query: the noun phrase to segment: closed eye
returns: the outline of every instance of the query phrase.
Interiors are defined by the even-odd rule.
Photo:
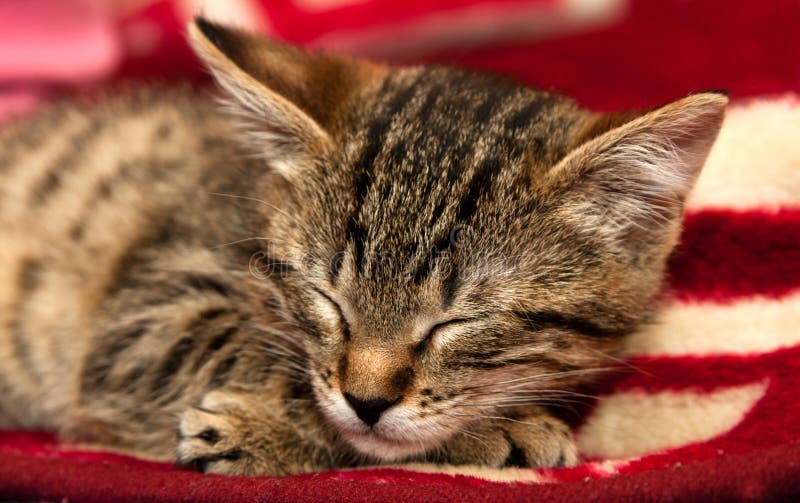
[[[328,303],[334,310],[337,314],[344,341],[349,341],[351,336],[349,325],[341,307],[334,299],[324,292],[316,287],[311,288]]]
[[[458,318],[439,323],[431,327],[424,338],[415,346],[414,351],[417,354],[423,354],[428,348],[436,335],[446,329],[456,326],[474,323],[481,320],[481,318]]]

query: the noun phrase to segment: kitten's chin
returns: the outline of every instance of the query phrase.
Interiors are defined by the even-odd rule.
[[[381,421],[372,428],[368,428],[357,419],[353,418],[329,417],[343,439],[353,448],[360,453],[380,462],[391,462],[406,461],[419,456],[441,444],[448,436],[443,437],[434,433],[434,427],[428,430],[420,429],[420,425],[412,425],[402,420]]]
[[[443,443],[452,433],[452,429],[430,421],[421,423],[412,419],[414,415],[411,411],[395,408],[386,413],[374,427],[367,427],[356,415],[340,394],[332,393],[320,393],[319,388],[315,388],[317,401],[328,422],[336,429],[343,440],[358,452],[379,462],[394,462],[408,460],[419,456]]]
[[[420,443],[404,441],[398,441],[386,438],[376,433],[360,434],[344,433],[343,436],[348,443],[356,450],[360,453],[381,462],[395,462],[407,460],[414,457],[422,454],[430,448],[432,444],[424,445]]]

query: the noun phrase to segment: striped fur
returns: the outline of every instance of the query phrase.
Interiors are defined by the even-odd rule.
[[[499,466],[559,466],[577,461],[569,430],[546,409],[575,399],[573,387],[611,365],[620,336],[633,331],[651,314],[667,257],[675,243],[683,202],[719,129],[726,99],[718,94],[698,94],[647,113],[596,115],[557,95],[527,88],[503,78],[438,67],[393,68],[290,48],[199,20],[189,28],[195,48],[217,77],[229,100],[220,110],[209,96],[187,89],[143,89],[87,104],[66,104],[0,132],[0,286],[0,422],[56,430],[65,437],[223,473],[280,474],[365,463],[408,459]]]

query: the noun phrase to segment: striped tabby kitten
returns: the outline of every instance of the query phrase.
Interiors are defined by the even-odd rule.
[[[229,97],[222,110],[210,99],[186,89],[139,91],[89,105],[68,104],[2,129],[0,157],[0,426],[53,429],[69,440],[192,465],[204,471],[235,474],[285,474],[368,463],[419,460],[478,465],[550,467],[574,464],[578,458],[568,428],[544,407],[569,398],[571,388],[607,365],[618,341],[650,316],[668,257],[678,237],[682,205],[720,128],[727,99],[718,93],[699,93],[646,113],[600,114],[583,110],[567,99],[495,77],[438,67],[396,68],[303,51],[199,20],[189,27],[193,44]]]

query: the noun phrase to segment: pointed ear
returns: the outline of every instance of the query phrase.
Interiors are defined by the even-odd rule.
[[[285,176],[292,177],[314,157],[325,154],[333,149],[338,114],[359,91],[372,80],[380,77],[385,68],[378,65],[319,53],[310,53],[298,48],[197,18],[188,26],[189,36],[193,49],[209,68],[220,85],[231,97],[231,110],[243,122],[246,143]]]
[[[565,209],[578,220],[605,234],[614,243],[633,252],[641,251],[646,246],[674,246],[684,203],[700,172],[721,127],[728,99],[724,94],[710,92],[692,95],[636,117],[632,114],[613,117],[611,121],[602,116],[595,116],[586,129],[609,130],[599,134],[588,134],[593,138],[575,149],[548,173],[551,188],[565,196]]]

